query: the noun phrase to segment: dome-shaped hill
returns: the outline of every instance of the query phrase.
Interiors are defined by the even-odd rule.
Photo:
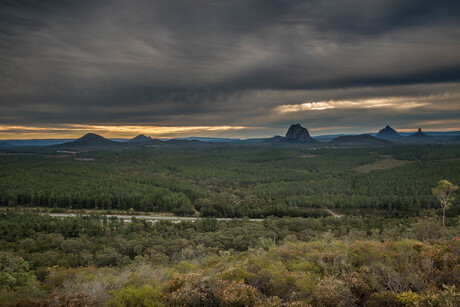
[[[74,141],[65,143],[56,146],[63,147],[73,148],[80,147],[78,148],[91,147],[110,147],[123,145],[118,142],[112,141],[105,138],[99,135],[93,133],[89,133]]]
[[[145,136],[144,134],[139,134],[139,135],[130,140],[129,141],[129,142],[136,143],[140,143],[147,142],[153,139],[149,136]]]

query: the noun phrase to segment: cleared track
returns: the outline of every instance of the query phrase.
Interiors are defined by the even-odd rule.
[[[115,217],[126,222],[131,222],[133,218],[140,220],[145,220],[151,222],[155,222],[165,220],[170,221],[176,223],[187,221],[195,221],[204,219],[205,218],[193,217],[171,217],[155,216],[133,215],[101,215],[101,217],[105,217],[108,219]],[[87,214],[78,215],[76,214],[67,214],[51,213],[46,214],[53,217],[69,217],[86,216],[90,216]],[[236,218],[215,218],[219,221],[223,221],[240,220],[242,219]],[[261,222],[264,219],[248,219],[251,221]]]

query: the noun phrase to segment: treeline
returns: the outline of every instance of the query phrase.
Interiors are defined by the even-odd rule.
[[[98,216],[58,218],[35,214],[21,214],[8,212],[0,214],[0,306],[41,306],[52,303],[56,306],[66,306],[70,304],[121,306],[276,306],[388,306],[404,306],[417,303],[423,306],[455,306],[459,304],[460,271],[459,218],[447,218],[447,242],[441,242],[441,225],[439,217],[428,214],[418,218],[318,218],[272,218],[259,222],[251,222],[246,219],[222,222],[212,219],[175,224],[168,222],[151,223],[134,219],[131,223],[124,223],[114,218],[108,220]]]
[[[66,218],[56,218],[45,215],[28,213],[24,214],[6,212],[0,214],[0,241],[1,249],[13,252],[29,262],[30,268],[44,272],[44,268],[58,264],[65,267],[75,267],[93,265],[102,267],[107,266],[123,266],[135,261],[145,261],[151,264],[164,264],[199,258],[225,251],[233,251],[242,252],[268,242],[295,241],[306,241],[323,239],[326,233],[330,238],[368,239],[383,240],[404,238],[424,241],[435,240],[441,238],[441,219],[429,212],[423,217],[401,219],[397,218],[358,217],[338,218],[329,217],[323,218],[270,218],[260,222],[251,222],[246,219],[218,222],[214,219],[204,219],[193,222],[183,222],[176,224],[164,221],[155,223],[134,219],[130,224],[117,219],[97,215]],[[460,233],[458,217],[447,219],[447,236],[453,238]]]
[[[179,215],[190,215],[199,214],[205,217],[249,217],[284,216],[317,217],[323,214],[322,207],[332,208],[344,213],[355,214],[415,215],[422,210],[439,208],[439,203],[431,194],[431,190],[441,178],[457,184],[460,182],[460,146],[433,147],[429,146],[403,146],[378,149],[338,149],[308,150],[288,148],[244,147],[217,146],[212,148],[182,150],[177,148],[162,149],[156,148],[145,150],[114,153],[97,152],[64,157],[22,156],[0,156],[0,205],[4,207],[22,206],[85,209],[127,210],[169,212]],[[372,170],[372,162],[390,157],[408,162],[395,168],[374,170],[367,173],[358,172],[357,167],[369,164]],[[460,214],[459,202],[454,202],[454,207],[447,213],[453,216]],[[81,161],[81,157],[88,157],[95,160]]]

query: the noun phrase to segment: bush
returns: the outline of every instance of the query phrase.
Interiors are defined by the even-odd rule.
[[[421,294],[418,301],[417,300],[416,306],[425,306],[446,307],[451,307],[460,306],[460,293],[455,286],[447,287],[449,286],[443,286],[443,291],[429,291]]]
[[[214,232],[217,230],[218,226],[218,221],[217,219],[207,218],[203,218],[205,219],[201,219],[201,228],[203,232]]]
[[[40,300],[27,300],[19,301],[9,306],[14,307],[45,307],[49,306],[58,307],[79,307],[94,306],[98,305],[87,295],[82,293],[77,293],[70,295],[63,295],[53,294],[44,299]]]
[[[134,306],[139,307],[159,307],[164,305],[161,301],[161,287],[148,284],[137,288],[131,285],[124,288],[118,291],[109,291],[114,297],[108,301],[106,305],[112,307]]]
[[[36,279],[34,274],[29,270],[29,266],[28,262],[21,258],[16,256],[9,252],[0,252],[0,289],[13,290],[36,283]]]
[[[121,260],[122,256],[122,255],[117,252],[114,248],[110,247],[106,247],[101,251],[97,253],[95,257],[95,261],[96,265],[100,267],[109,266],[117,266]]]
[[[398,300],[398,298],[396,294],[390,291],[384,291],[380,292],[377,292],[372,294],[369,299],[367,303],[367,306],[372,307],[380,307],[384,306],[393,307],[401,307],[402,303]]]
[[[406,291],[408,292],[404,292],[398,295],[397,296],[398,301],[400,301],[404,306],[409,307],[415,306],[417,301],[419,300],[419,295],[411,291]]]
[[[217,281],[213,282],[208,276],[203,275],[203,272],[197,272],[199,273],[181,274],[176,276],[165,285],[163,292],[164,303],[169,306],[216,306],[217,304],[214,294],[219,286]]]
[[[234,281],[230,283],[227,282],[223,283],[216,293],[215,295],[218,306],[254,306],[254,304],[261,300],[262,294],[255,288],[249,285],[239,282]]]
[[[328,307],[343,306],[343,307],[352,306],[355,304],[356,299],[351,292],[344,282],[333,277],[328,277],[320,282],[315,289],[312,296],[313,300],[314,306]]]

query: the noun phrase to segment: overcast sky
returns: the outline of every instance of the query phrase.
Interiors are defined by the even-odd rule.
[[[60,0],[14,1],[0,1],[0,138],[22,138],[77,137],[86,132],[97,132],[108,137],[129,137],[142,133],[158,137],[185,136],[221,136],[246,138],[284,134],[291,123],[301,123],[314,135],[344,133],[376,132],[388,124],[400,131],[412,131],[419,127],[426,131],[460,130],[460,1],[382,0],[317,0],[307,1],[265,0],[220,0],[70,1]]]

